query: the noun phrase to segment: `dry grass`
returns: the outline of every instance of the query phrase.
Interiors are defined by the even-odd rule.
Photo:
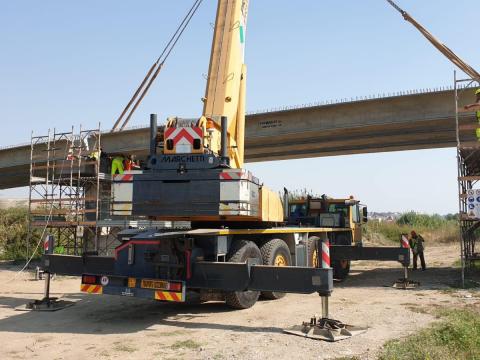
[[[479,309],[449,309],[447,310],[440,310],[436,313],[442,320],[428,328],[401,340],[395,340],[387,342],[379,359],[383,360],[392,359],[398,360],[421,359],[435,359],[440,360],[463,359],[480,359],[480,314]]]

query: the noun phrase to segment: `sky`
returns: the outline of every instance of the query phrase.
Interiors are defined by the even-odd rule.
[[[48,129],[67,130],[73,125],[94,128],[100,122],[105,130],[111,126],[191,5],[194,0],[160,1],[115,1],[111,0],[71,2],[56,0],[35,0],[13,1],[0,0],[0,147],[29,141],[31,132],[38,135],[47,133]],[[247,111],[368,95],[452,85],[454,67],[384,0],[322,0],[250,0],[246,57],[248,69]],[[414,211],[445,214],[458,211],[455,149],[437,149],[256,163],[245,166],[271,188],[310,189],[316,193],[342,197],[353,195],[369,206],[370,211]],[[204,94],[216,5],[216,1],[205,0],[145,99],[130,122],[131,126],[148,124],[148,114],[157,113],[162,120],[170,116],[199,117],[202,110],[201,98]],[[402,7],[470,64],[478,69],[480,60],[474,27],[478,21],[475,0],[397,0]],[[0,197],[24,197],[25,189],[0,191]]]

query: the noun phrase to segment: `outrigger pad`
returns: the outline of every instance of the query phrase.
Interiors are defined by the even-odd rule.
[[[337,320],[325,318],[320,318],[317,320],[314,316],[309,322],[304,322],[300,325],[295,326],[289,329],[282,330],[287,333],[308,338],[333,342],[350,338],[350,337],[361,334],[367,331],[367,328],[360,327],[344,324]]]
[[[403,279],[399,279],[393,284],[393,288],[405,290],[414,289],[420,286],[420,282],[402,278]]]
[[[35,300],[25,305],[19,306],[14,309],[17,311],[54,311],[61,310],[68,307],[73,306],[75,302],[63,300],[59,300],[56,298],[45,298],[41,300]]]

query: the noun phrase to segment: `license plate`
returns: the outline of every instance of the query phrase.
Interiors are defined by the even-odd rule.
[[[169,288],[169,284],[167,281],[155,280],[147,280],[143,279],[141,282],[141,288],[155,289],[168,290]]]

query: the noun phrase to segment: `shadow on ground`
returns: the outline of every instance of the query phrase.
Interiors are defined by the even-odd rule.
[[[342,288],[361,287],[359,288],[373,287],[391,286],[396,280],[404,277],[404,270],[398,263],[396,267],[386,268],[379,268],[364,270],[355,268],[355,264],[352,264],[352,268],[350,274],[346,280],[342,282],[335,282],[333,287]],[[421,285],[421,290],[434,290],[443,289],[447,287],[455,287],[459,286],[461,278],[460,269],[449,267],[431,267],[424,271],[419,270],[413,271],[409,268],[408,275],[410,280],[419,281]]]
[[[149,300],[108,296],[101,296],[77,294],[66,296],[65,299],[76,301],[75,306],[53,312],[17,312],[6,318],[0,320],[0,331],[27,333],[41,333],[45,332],[58,333],[97,334],[118,334],[133,333],[145,330],[154,325],[160,324],[177,327],[184,329],[213,329],[228,330],[238,332],[281,332],[282,329],[271,327],[253,327],[230,324],[218,324],[200,321],[211,313],[226,313],[232,311],[223,302],[217,302],[201,304],[184,304],[162,303]],[[32,299],[0,296],[0,308],[9,307],[13,309],[30,301]]]

